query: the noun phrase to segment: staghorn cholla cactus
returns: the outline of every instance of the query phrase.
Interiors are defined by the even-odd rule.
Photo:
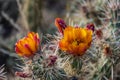
[[[106,25],[101,26],[103,27],[97,28],[95,29],[93,33],[92,42],[89,49],[88,48],[86,52],[82,52],[83,53],[85,54],[81,55],[73,55],[76,54],[81,54],[81,52],[80,53],[79,51],[79,47],[78,49],[76,45],[73,47],[69,47],[72,45],[70,45],[66,42],[61,45],[61,41],[60,39],[59,46],[62,51],[62,52],[59,52],[59,54],[63,59],[65,67],[63,65],[63,67],[68,75],[72,76],[76,76],[80,79],[89,80],[96,80],[111,79],[115,79],[114,75],[113,77],[114,72],[113,71],[114,67],[117,63],[120,58],[119,57],[120,45],[119,47],[120,41],[120,37],[115,33],[117,32],[115,27],[111,27],[113,26],[109,24]],[[64,31],[64,37],[68,35],[69,35],[69,41],[71,38],[75,33],[74,31],[70,31],[72,29],[69,29],[69,31],[71,33],[66,34],[67,27]],[[90,38],[89,36],[84,39],[88,41]],[[82,45],[82,47],[80,49],[84,50],[85,45]],[[66,66],[70,66],[69,69],[66,69]],[[73,51],[73,53],[72,53],[68,50]],[[79,29],[78,26],[75,28]],[[81,33],[77,33],[79,34],[84,35]],[[74,49],[75,46],[76,47],[75,50]],[[74,35],[77,36],[77,35],[78,34]],[[81,37],[80,41],[82,39]],[[83,40],[82,43],[84,43]],[[69,49],[72,48],[72,50]],[[67,51],[69,54],[68,53],[66,54]],[[67,38],[62,38],[65,39]],[[75,40],[77,39],[72,39]],[[79,46],[80,48],[80,43]],[[93,25],[92,27],[94,27]],[[74,44],[73,42],[72,44]],[[62,45],[62,49],[61,47]],[[63,52],[64,50],[65,52]],[[116,56],[117,55],[119,56]]]
[[[16,47],[17,47],[16,52],[22,52],[20,53],[21,55],[20,56],[30,59],[31,61],[29,68],[30,72],[24,73],[24,71],[21,75],[18,71],[18,76],[26,78],[27,77],[31,77],[32,79],[51,80],[65,80],[74,77],[74,76],[78,78],[79,79],[88,80],[92,80],[112,79],[116,78],[112,75],[114,74],[113,70],[115,65],[119,62],[119,54],[120,50],[119,47],[120,41],[120,37],[116,35],[116,31],[115,28],[110,25],[105,25],[101,27],[93,29],[96,26],[89,24],[87,26],[83,28],[78,26],[73,27],[71,26],[66,26],[64,29],[61,24],[58,28],[62,34],[58,34],[57,36],[47,35],[47,37],[55,37],[50,39],[52,40],[47,44],[46,43],[42,49],[42,47],[35,49],[36,47],[37,46],[39,46],[39,43],[36,43],[36,40],[40,41],[39,40],[39,38],[36,39],[35,34],[28,33],[28,36],[22,39],[22,41],[20,40],[22,42],[17,42]],[[31,46],[32,45],[29,41],[28,43],[25,38],[31,39],[33,43],[35,41],[35,46]],[[27,49],[30,54],[25,53],[21,51],[20,51],[22,47],[25,49]],[[33,52],[32,54],[32,49],[36,51]],[[58,23],[57,22],[58,25],[57,26],[60,24]],[[24,46],[27,45],[29,46]],[[35,47],[35,48],[31,48],[34,47]]]
[[[78,25],[74,25],[73,23],[69,22],[69,24],[66,24],[64,20],[58,18],[55,20],[55,24],[59,31],[60,32],[55,35],[51,35],[49,34],[44,37],[48,40],[48,43],[44,44],[45,45],[40,45],[40,41],[42,43],[39,38],[38,34],[33,32],[29,33],[26,37],[20,40],[16,43],[16,53],[25,59],[25,62],[30,61],[30,63],[25,65],[27,65],[28,69],[28,71],[27,72],[25,68],[23,72],[16,72],[16,75],[24,78],[28,78],[28,77],[34,80],[109,80],[109,79],[113,80],[117,80],[118,76],[117,77],[118,73],[116,69],[115,73],[114,71],[118,65],[120,60],[120,36],[118,35],[119,31],[117,27],[119,23],[118,14],[117,9],[118,11],[120,2],[117,0],[112,0],[107,2],[106,0],[101,0],[104,2],[100,3],[100,0],[96,1],[94,0],[90,0],[95,2],[97,6],[98,7],[94,6],[93,10],[96,9],[93,12],[97,13],[95,18],[93,14],[91,18],[93,18],[92,22],[96,24],[90,24],[92,23],[86,25],[85,27],[80,27],[84,24],[91,22],[89,20],[84,22],[86,23],[81,23]],[[92,5],[86,5],[90,2],[85,1],[88,3],[82,4],[86,7]],[[100,24],[99,24],[95,22],[96,18],[100,21]],[[103,14],[102,12],[98,14],[99,11],[103,11]],[[100,5],[102,6],[98,9],[99,4]],[[95,26],[95,25],[99,25],[99,27]],[[79,20],[82,22],[84,21]],[[82,16],[81,19],[83,19]],[[77,21],[79,21],[78,18]],[[89,7],[88,10],[89,12]],[[92,14],[94,13],[89,13]]]
[[[39,35],[37,33],[31,32],[29,33],[28,34],[28,35],[22,39],[19,40],[16,44],[15,51],[16,49],[17,54],[21,56],[22,57],[23,57],[24,62],[29,62],[27,63],[26,64],[27,70],[26,68],[22,71],[24,72],[16,72],[16,76],[18,76],[24,78],[32,78],[34,80],[38,79],[39,80],[39,79],[42,80],[66,80],[67,78],[67,77],[63,69],[58,66],[57,59],[57,55],[53,54],[54,53],[49,47],[50,46],[48,45],[44,45],[43,48],[40,46],[40,42]],[[47,48],[46,46],[47,46],[48,46]]]
[[[33,62],[33,72],[35,76],[36,77],[43,80],[63,80],[67,79],[66,76],[66,75],[63,69],[58,66],[57,60],[57,56],[50,53],[52,52],[50,51],[49,50],[47,54],[47,52],[42,54],[41,55],[37,60],[36,59],[34,64]]]
[[[114,69],[117,63],[118,65],[119,61],[119,49],[120,51],[119,44],[120,44],[119,37],[119,28],[117,28],[118,25],[120,20],[119,19],[119,4],[120,4],[119,0],[111,0],[109,1],[103,0],[103,4],[104,3],[102,7],[99,8],[103,8],[99,10],[102,11],[103,11],[104,15],[102,13],[103,17],[98,17],[99,21],[100,19],[102,23],[100,27],[99,28],[95,28],[95,33],[94,31],[93,39],[90,49],[89,48],[86,52],[86,55],[83,55],[87,57],[83,59],[82,63],[83,63],[83,69],[80,70],[84,72],[81,72],[82,77],[81,75],[82,78],[84,73],[85,72],[89,74],[88,77],[84,77],[85,80],[87,80],[85,79],[89,80],[89,79],[96,80],[111,79],[113,79],[111,80],[116,79],[114,75],[112,75],[116,72],[113,72]],[[81,14],[79,12],[78,16],[83,14]],[[81,19],[83,19],[85,18],[81,16]],[[84,61],[88,60],[90,61],[85,62]],[[76,16],[75,20],[77,18]],[[87,76],[87,74],[84,75]],[[84,66],[85,65],[86,63],[86,66]],[[95,5],[94,7],[96,7]],[[106,9],[107,7],[107,11]],[[96,25],[98,25],[97,23]]]

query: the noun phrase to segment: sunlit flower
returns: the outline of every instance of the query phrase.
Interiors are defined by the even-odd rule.
[[[29,32],[26,37],[23,38],[18,41],[15,45],[15,50],[18,55],[26,57],[30,57],[34,55],[38,50],[39,49],[39,45],[40,41],[38,33],[30,32]]]
[[[64,22],[65,21],[60,18],[56,18],[55,20],[55,24],[59,31],[59,32],[63,34],[64,29],[67,27],[66,23]]]
[[[60,49],[69,53],[71,53],[71,54],[80,56],[84,54],[85,52],[90,46],[92,39],[92,30],[90,29],[77,27],[77,28],[69,26],[65,28],[64,33],[63,39],[60,40],[59,45]]]

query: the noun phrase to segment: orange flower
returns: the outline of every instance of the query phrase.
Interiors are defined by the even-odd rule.
[[[63,39],[60,40],[59,45],[60,49],[64,51],[68,52],[74,55],[79,55],[80,56],[84,54],[85,52],[90,46],[92,39],[92,30],[85,28],[80,28],[76,27],[78,28],[69,26],[65,28],[64,33]]]
[[[38,33],[30,32],[29,32],[26,37],[23,38],[18,41],[15,45],[15,50],[18,55],[26,57],[30,57],[35,54],[38,50],[39,49],[39,45],[40,41]]]

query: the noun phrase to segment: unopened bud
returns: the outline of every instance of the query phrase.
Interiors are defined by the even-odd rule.
[[[56,18],[55,20],[55,24],[59,31],[59,32],[63,34],[63,30],[67,27],[66,23],[64,22],[65,21],[60,18]]]
[[[15,75],[23,78],[27,78],[31,76],[31,74],[23,72],[15,72]]]
[[[49,59],[50,60],[48,66],[54,65],[57,59],[57,57],[52,55],[51,56],[50,54]]]
[[[101,39],[103,37],[103,33],[101,29],[97,29],[99,30],[96,30],[95,35],[96,33],[97,38]]]
[[[95,30],[95,27],[93,23],[89,23],[91,24],[87,24],[86,28],[89,29],[93,31]]]
[[[111,55],[112,53],[112,52],[109,46],[105,46],[104,51],[105,55]]]

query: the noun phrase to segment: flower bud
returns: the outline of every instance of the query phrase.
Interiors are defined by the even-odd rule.
[[[59,31],[59,32],[63,34],[63,30],[67,27],[66,23],[64,22],[65,21],[60,18],[56,18],[55,20],[55,24]]]
[[[92,30],[94,33],[95,28],[94,24],[90,23],[91,24],[87,24],[86,28]]]

